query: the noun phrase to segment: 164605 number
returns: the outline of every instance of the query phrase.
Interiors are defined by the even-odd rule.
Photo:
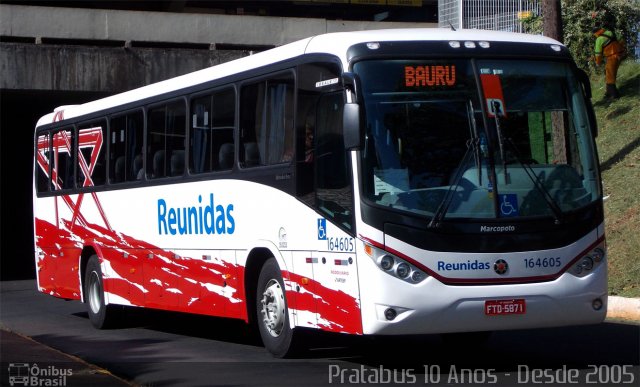
[[[526,269],[527,268],[546,268],[561,267],[562,263],[560,257],[549,257],[547,258],[528,258],[524,259]]]
[[[354,239],[349,237],[340,237],[336,238],[332,237],[327,238],[328,248],[329,251],[341,251],[350,252],[354,251]]]

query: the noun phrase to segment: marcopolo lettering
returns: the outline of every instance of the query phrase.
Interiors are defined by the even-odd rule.
[[[166,200],[161,198],[157,200],[158,228],[159,235],[166,235],[205,234],[209,235],[214,234],[233,234],[235,230],[235,220],[232,214],[234,207],[233,203],[225,205],[219,204],[215,205],[214,200],[214,194],[210,192],[208,204],[203,203],[202,195],[198,195],[198,205],[187,207],[171,207],[167,204]]]
[[[481,226],[480,227],[480,232],[490,232],[488,233],[495,232],[513,232],[517,229],[514,225],[496,226],[489,226],[483,225]]]
[[[478,270],[489,270],[491,267],[489,262],[481,262],[477,260],[473,261],[468,260],[467,262],[448,263],[443,261],[438,261],[437,266],[437,271],[455,271]]]

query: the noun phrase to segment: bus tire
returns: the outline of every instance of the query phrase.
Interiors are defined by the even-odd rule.
[[[295,330],[291,328],[290,324],[284,284],[280,270],[277,261],[272,257],[265,262],[262,268],[258,279],[256,299],[256,319],[262,341],[266,349],[274,356],[280,358],[292,357],[297,353],[295,335]]]
[[[103,279],[98,256],[94,254],[90,257],[86,267],[84,284],[85,298],[89,318],[93,326],[98,329],[107,329],[115,326],[118,320],[118,316],[121,308],[111,305],[106,305],[104,292]]]

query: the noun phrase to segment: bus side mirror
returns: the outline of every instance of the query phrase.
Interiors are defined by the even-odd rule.
[[[360,106],[356,103],[347,103],[344,105],[343,116],[343,133],[345,149],[348,150],[356,150],[360,149],[361,145],[360,116]]]
[[[347,90],[351,92],[352,103],[358,103],[359,97],[359,80],[357,76],[353,73],[349,72],[342,73],[342,79],[343,87]]]
[[[359,150],[361,146],[360,113],[359,98],[360,87],[359,86],[359,80],[356,74],[349,72],[342,73],[342,82],[346,92],[350,93],[351,100],[344,105],[343,116],[343,132],[345,148],[347,150]]]

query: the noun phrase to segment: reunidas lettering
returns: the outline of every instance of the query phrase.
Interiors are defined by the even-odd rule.
[[[203,206],[202,195],[198,195],[198,205],[187,207],[172,207],[168,206],[166,200],[161,198],[157,200],[158,210],[158,231],[160,235],[166,235],[205,234],[209,235],[214,234],[233,234],[235,230],[235,220],[232,214],[234,207],[233,203],[225,206],[220,204],[214,205],[214,193],[209,193],[209,202]]]
[[[486,232],[490,233],[499,232],[514,232],[517,228],[513,225],[497,226],[488,226],[484,225],[480,227],[480,232]]]
[[[449,263],[442,261],[438,261],[437,266],[437,271],[456,271],[479,270],[489,270],[491,267],[489,262],[481,262],[477,260],[473,261],[468,260],[467,262]]]

